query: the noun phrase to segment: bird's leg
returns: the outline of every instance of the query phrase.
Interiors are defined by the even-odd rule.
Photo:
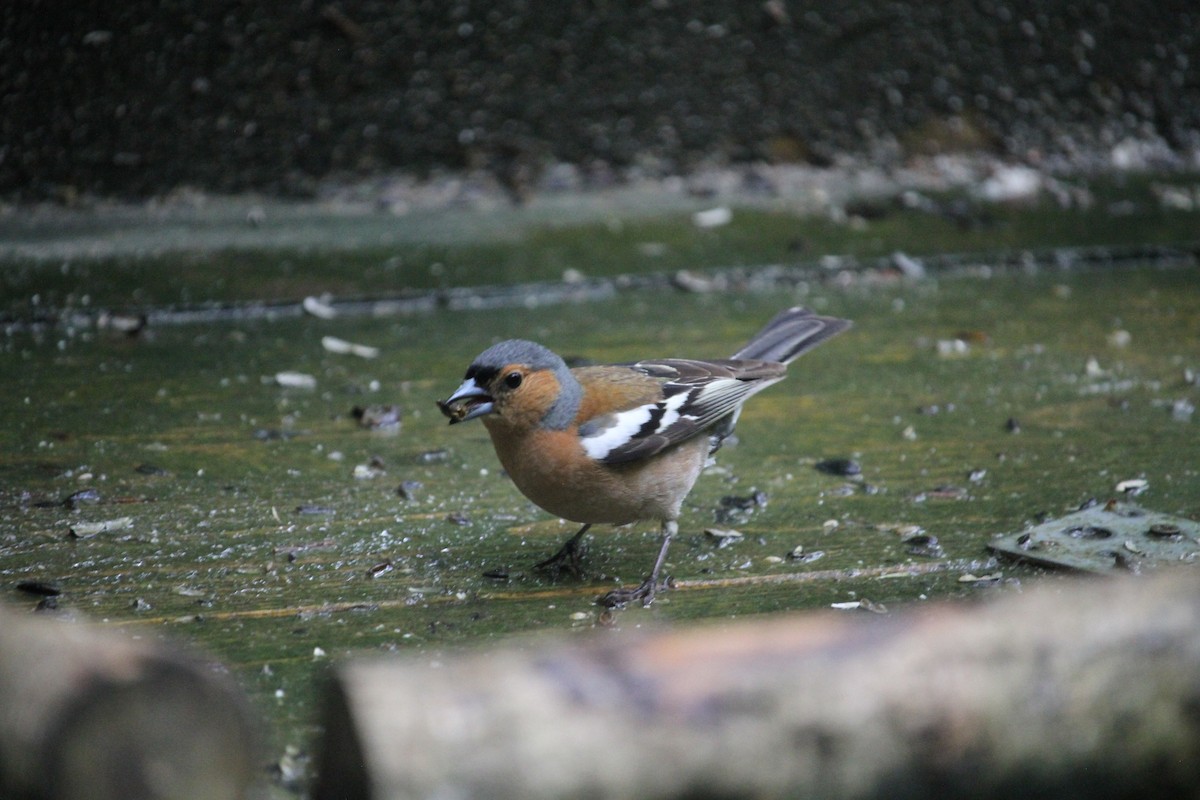
[[[641,600],[643,607],[652,605],[657,589],[666,587],[667,580],[660,586],[660,575],[671,543],[678,530],[678,524],[674,519],[662,523],[663,541],[650,575],[637,587],[630,589],[617,589],[607,593],[598,599],[598,604],[611,608],[622,607],[635,600]]]
[[[591,527],[590,523],[584,525],[571,538],[567,540],[555,554],[533,566],[537,570],[548,570],[556,574],[565,569],[571,574],[577,577],[581,574],[580,562],[584,549],[580,544],[584,535]]]

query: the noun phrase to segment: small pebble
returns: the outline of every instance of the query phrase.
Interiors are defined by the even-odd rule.
[[[426,465],[446,462],[449,458],[449,451],[444,449],[438,449],[421,452],[416,459],[418,464]]]
[[[902,540],[906,546],[906,551],[911,555],[936,559],[945,557],[945,553],[936,536],[925,534],[919,534]]]
[[[942,485],[934,488],[925,493],[929,498],[938,499],[951,499],[956,500],[967,499],[969,495],[965,488],[951,485]]]
[[[713,528],[708,528],[704,530],[704,535],[713,540],[717,544],[718,548],[724,548],[737,543],[744,539],[744,534],[736,530],[731,529]]]
[[[424,488],[424,483],[414,480],[404,480],[397,488],[396,492],[402,499],[410,501],[415,500],[421,493]]]
[[[977,585],[998,583],[1003,578],[1002,573],[997,572],[981,576],[977,576],[971,573],[967,573],[962,575],[958,578],[958,582],[963,583],[969,583]]]
[[[1150,526],[1146,532],[1150,536],[1162,538],[1169,538],[1175,540],[1182,538],[1182,531],[1180,527],[1173,523],[1158,523]]]
[[[722,497],[720,503],[722,507],[740,510],[748,510],[767,506],[768,496],[765,492],[759,491],[752,491],[751,494],[744,496],[735,496],[731,495]]]
[[[803,564],[814,562],[824,557],[825,553],[819,550],[805,552],[803,545],[794,547],[787,555],[788,560]]]
[[[29,580],[19,582],[16,586],[17,590],[33,595],[45,597],[53,597],[61,594],[61,590],[57,585],[41,581]]]
[[[933,404],[917,407],[917,413],[930,416],[939,414],[943,412],[950,413],[956,411],[956,406],[953,402],[942,405],[938,404]]]
[[[401,424],[401,410],[398,405],[387,405],[354,406],[351,410],[351,415],[361,427],[369,429],[381,429],[394,430],[399,428]]]
[[[98,503],[101,499],[101,495],[96,489],[88,488],[76,492],[68,496],[63,503],[67,508],[74,509],[84,505]]]
[[[353,478],[361,480],[365,480],[377,478],[385,474],[385,470],[379,465],[372,463],[356,465],[353,470]]]
[[[298,434],[293,431],[270,428],[261,428],[254,431],[253,435],[255,439],[262,441],[287,441],[296,436]]]
[[[841,476],[852,476],[861,474],[862,470],[860,465],[856,460],[845,458],[830,458],[818,462],[813,466],[819,471],[826,474]]]
[[[367,570],[367,577],[373,579],[383,576],[394,569],[393,563],[389,560],[385,560],[374,565]]]

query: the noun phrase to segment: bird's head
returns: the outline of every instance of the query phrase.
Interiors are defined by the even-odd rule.
[[[514,424],[526,423],[561,429],[569,425],[578,407],[580,388],[561,357],[541,345],[526,340],[507,340],[490,347],[478,356],[467,370],[462,384],[446,399],[438,402],[438,407],[452,424],[490,415],[497,415]]]

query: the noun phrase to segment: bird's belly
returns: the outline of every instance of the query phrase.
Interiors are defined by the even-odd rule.
[[[698,437],[660,453],[648,460],[615,465],[605,465],[592,459],[558,458],[543,448],[503,447],[498,441],[496,449],[501,462],[520,491],[537,505],[552,514],[579,523],[625,524],[643,520],[677,519],[683,501],[698,477],[707,457],[707,437]]]

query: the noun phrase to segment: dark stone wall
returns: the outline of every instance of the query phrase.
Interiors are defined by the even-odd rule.
[[[839,152],[868,150],[881,141],[897,141],[900,153],[977,147],[1021,157],[1030,149],[1053,152],[1104,145],[1126,135],[1155,135],[1179,149],[1195,148],[1200,124],[1200,12],[1190,0],[1104,3],[1024,0],[871,1],[861,0],[641,0],[634,2],[534,0],[249,0],[11,0],[0,5],[0,194],[28,198],[79,192],[145,197],[183,184],[216,191],[251,190],[304,195],[322,177],[484,166],[503,175],[551,159],[682,172],[702,159],[827,160]]]

